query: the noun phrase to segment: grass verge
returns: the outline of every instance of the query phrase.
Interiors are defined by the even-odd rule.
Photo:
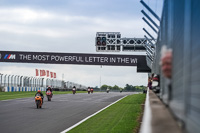
[[[31,91],[29,92],[0,92],[0,100],[7,100],[12,99],[23,98],[34,97],[36,93],[36,91]],[[70,91],[53,91],[53,94],[56,94],[54,95],[59,94],[72,94],[72,92]],[[86,91],[77,91],[77,93],[86,93]],[[41,92],[44,94],[45,94],[45,91]]]
[[[141,116],[143,110],[141,104],[143,104],[145,100],[146,95],[144,94],[133,94],[135,95],[130,95],[111,106],[103,111],[99,113],[93,117],[84,122],[78,126],[69,131],[68,133],[137,133],[140,125],[140,121],[139,120]]]

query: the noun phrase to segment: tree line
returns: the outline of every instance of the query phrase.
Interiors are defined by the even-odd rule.
[[[112,86],[106,85],[102,85],[100,88],[102,91],[107,89],[108,87],[112,92],[112,90],[115,91],[121,91],[119,90],[126,91],[142,91],[147,88],[145,87],[147,86],[140,85],[142,86],[134,86],[127,84],[125,84],[127,85],[123,88],[116,85]]]

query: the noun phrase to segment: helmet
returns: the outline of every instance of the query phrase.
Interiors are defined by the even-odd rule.
[[[41,92],[39,89],[37,92]]]

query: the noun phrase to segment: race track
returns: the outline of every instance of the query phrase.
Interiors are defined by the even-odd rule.
[[[27,98],[12,100],[4,101],[0,101],[0,132],[3,133],[58,133],[68,128],[90,115],[91,115],[101,109],[115,101],[126,95],[135,94],[126,92],[121,93],[117,92],[112,92],[108,93],[102,92],[104,93],[92,93],[94,94],[81,93],[73,95],[73,94],[54,95],[52,101],[48,102],[45,96],[44,103],[42,109],[37,109],[33,98]]]

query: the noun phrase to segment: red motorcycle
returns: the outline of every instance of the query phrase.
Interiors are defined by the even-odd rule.
[[[93,89],[91,89],[91,93],[93,93]]]
[[[52,95],[52,93],[49,89],[46,93],[46,94],[48,101],[51,101]]]

